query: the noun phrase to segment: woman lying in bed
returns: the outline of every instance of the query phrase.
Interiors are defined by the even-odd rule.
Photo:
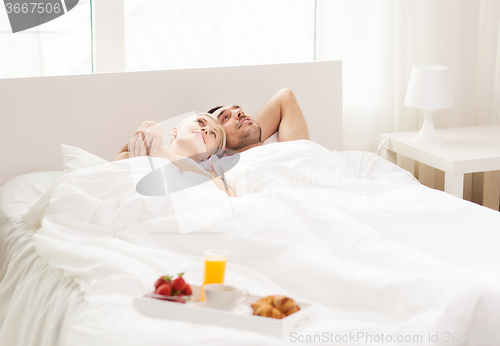
[[[206,171],[197,163],[224,149],[226,140],[226,136],[223,128],[211,114],[200,113],[186,119],[171,130],[172,140],[170,146],[166,147],[160,146],[155,156],[168,159],[182,171],[190,171],[205,176],[213,181],[218,188],[227,192],[229,196],[235,196],[233,191],[229,187],[225,186],[221,178],[217,176],[214,171]],[[130,141],[128,142],[114,161],[131,158],[128,149]],[[149,154],[150,148],[145,148]]]

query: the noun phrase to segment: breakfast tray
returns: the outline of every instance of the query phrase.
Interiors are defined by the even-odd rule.
[[[192,301],[182,304],[153,298],[147,295],[142,297],[135,298],[133,304],[134,308],[144,315],[155,318],[178,320],[199,324],[210,324],[256,332],[281,338],[289,337],[290,333],[312,323],[317,318],[319,311],[317,305],[300,302],[296,302],[300,310],[282,319],[276,319],[252,315],[252,309],[249,305],[259,300],[262,296],[251,295],[233,310],[229,311],[220,310],[206,307],[200,298],[201,288],[200,286],[191,285],[193,292]]]

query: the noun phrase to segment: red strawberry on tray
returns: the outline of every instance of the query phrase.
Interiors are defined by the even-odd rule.
[[[192,295],[192,290],[190,286],[185,281],[182,277],[183,273],[180,273],[174,281],[171,276],[163,276],[158,279],[155,283],[155,289],[154,293],[149,294],[148,296],[159,299],[166,300],[174,302],[185,303],[191,299]]]
[[[183,294],[187,296],[192,295],[192,290],[189,284],[186,284],[186,286],[183,292]]]
[[[184,273],[180,273],[177,278],[173,280],[171,285],[172,291],[177,291],[181,292],[184,290],[186,286],[186,282],[185,281],[182,277]]]
[[[166,296],[170,296],[171,294],[171,289],[170,285],[166,283],[161,283],[157,288],[154,293],[160,295]]]
[[[155,289],[157,289],[160,284],[165,283],[171,284],[171,278],[173,277],[166,275],[168,276],[163,276],[158,279],[155,284]]]

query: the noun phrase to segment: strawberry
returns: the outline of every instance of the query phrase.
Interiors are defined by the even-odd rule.
[[[170,296],[171,294],[171,288],[169,284],[165,282],[161,284],[160,284],[154,293],[157,294],[166,296]]]
[[[166,275],[168,276],[163,276],[158,279],[155,284],[155,289],[157,289],[162,283],[166,283],[170,284],[171,282],[171,278],[173,277]]]
[[[192,295],[192,290],[189,284],[186,284],[186,287],[184,289],[183,294],[187,296]]]
[[[182,277],[182,275],[185,273],[180,273],[177,278],[172,281],[171,287],[173,291],[178,291],[182,292],[184,289],[186,285],[186,283]]]

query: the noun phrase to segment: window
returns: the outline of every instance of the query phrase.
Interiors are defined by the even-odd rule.
[[[185,1],[165,0],[125,0],[125,58],[126,70],[145,70],[275,63],[310,61],[314,60],[314,50],[315,0],[262,0],[246,1],[224,0]]]
[[[92,61],[91,6],[90,0],[80,0],[76,6],[64,15],[42,25],[13,34],[10,25],[5,6],[0,3],[0,53],[0,78],[28,77],[33,76],[92,73]]]

